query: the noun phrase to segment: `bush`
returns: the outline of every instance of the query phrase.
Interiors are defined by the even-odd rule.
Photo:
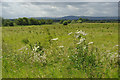
[[[71,23],[71,20],[67,20],[68,23]]]
[[[24,39],[21,41],[25,44],[28,44],[29,42],[29,40],[28,39]]]
[[[64,20],[60,20],[60,24],[62,24]]]
[[[9,26],[14,26],[14,25],[13,21],[10,21],[9,24]]]
[[[68,23],[69,22],[65,21],[64,20],[63,25],[67,25]]]

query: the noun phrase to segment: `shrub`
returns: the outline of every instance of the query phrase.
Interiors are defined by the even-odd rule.
[[[69,22],[65,21],[64,20],[63,25],[67,25],[68,23]]]
[[[29,40],[28,39],[24,39],[21,41],[25,44],[28,44],[29,42]]]
[[[64,20],[60,20],[60,24],[62,24]]]

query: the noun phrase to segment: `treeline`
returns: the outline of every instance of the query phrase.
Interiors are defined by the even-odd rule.
[[[88,19],[84,19],[80,18],[77,20],[60,20],[60,22],[58,23],[65,25],[69,24],[70,23],[82,23],[86,21],[88,21]]]
[[[24,18],[13,19],[15,20],[6,19],[2,19],[2,25],[4,26],[8,26],[21,25],[25,25],[23,26],[28,25],[39,25],[48,24],[52,24],[53,22],[53,20],[51,19],[46,19],[48,20],[43,19],[39,20],[34,18],[30,18],[22,17]]]
[[[71,23],[71,24],[74,23],[118,23],[118,20],[92,20],[80,18],[77,20],[57,20],[53,19],[55,20],[49,19],[41,19],[39,20],[34,18],[30,18],[22,17],[24,18],[12,19],[3,19],[2,17],[2,26],[11,26],[22,25],[26,26],[24,25],[42,25],[46,24],[59,23],[65,25],[67,25]]]
[[[70,23],[118,23],[118,20],[92,20],[80,18],[77,20],[60,20],[60,24],[66,25]]]

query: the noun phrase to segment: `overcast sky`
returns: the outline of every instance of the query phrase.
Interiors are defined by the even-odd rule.
[[[98,2],[94,2],[94,0],[93,1],[92,3],[91,0],[84,0],[84,2],[48,2],[50,3],[46,2],[37,2],[39,0],[34,0],[35,2],[30,1],[26,0],[26,2],[25,2],[18,0],[16,1],[18,2],[16,2],[12,0],[3,0],[2,5],[2,16],[5,18],[10,18],[27,17],[56,17],[69,16],[73,15],[71,16],[118,16],[118,5],[117,1],[119,0],[105,0],[109,2],[101,2],[104,0],[98,0]],[[46,0],[49,1],[51,0]],[[68,0],[63,0],[66,1]],[[91,2],[86,2],[89,1]],[[70,0],[72,1],[74,0]],[[113,2],[110,2],[111,1]]]
[[[0,1],[5,2],[119,2],[119,0],[0,0]]]

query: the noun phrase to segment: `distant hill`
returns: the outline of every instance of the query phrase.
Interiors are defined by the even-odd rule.
[[[32,18],[39,19],[49,19],[62,20],[60,19],[67,20],[76,20],[80,18],[92,20],[117,20],[119,18],[117,17],[98,17],[84,16],[66,16],[62,17],[34,17]]]

